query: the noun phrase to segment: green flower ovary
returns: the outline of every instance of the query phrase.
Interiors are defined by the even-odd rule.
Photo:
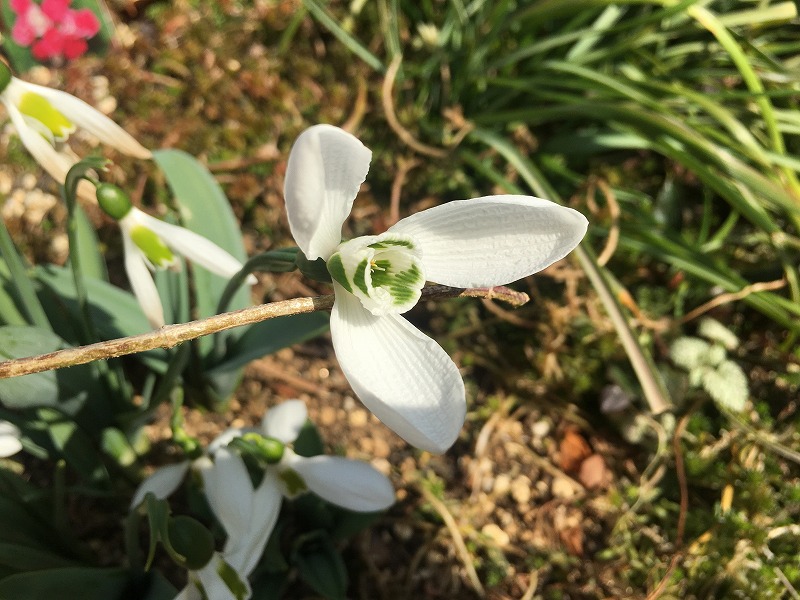
[[[41,133],[45,134],[49,133],[55,141],[64,141],[75,129],[75,125],[65,116],[59,111],[44,97],[32,92],[25,92],[21,97],[18,106],[19,110],[26,116],[34,120],[42,125],[44,129]]]
[[[424,270],[420,258],[420,253],[411,239],[387,233],[381,236],[367,236],[348,241],[340,245],[337,252],[328,260],[328,269],[333,279],[347,291],[357,296],[368,310],[377,316],[389,313],[402,313],[413,307],[419,299],[425,280]]]
[[[176,257],[156,233],[142,225],[134,225],[130,231],[130,236],[135,245],[142,251],[147,259],[154,267],[161,268],[167,268],[176,264]]]

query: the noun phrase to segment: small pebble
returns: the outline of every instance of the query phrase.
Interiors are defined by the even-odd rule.
[[[511,485],[511,494],[515,501],[520,504],[525,504],[530,503],[532,482],[527,476],[522,475],[514,479]]]
[[[481,533],[493,541],[500,546],[507,546],[510,542],[510,537],[506,532],[497,525],[493,523],[489,523],[482,528]]]

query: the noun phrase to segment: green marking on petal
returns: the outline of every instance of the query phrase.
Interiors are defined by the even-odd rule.
[[[279,476],[286,486],[290,494],[293,495],[306,491],[308,488],[305,482],[297,472],[291,469],[287,469],[280,471]]]
[[[135,225],[130,232],[130,236],[135,245],[141,250],[154,267],[165,268],[173,264],[175,260],[175,256],[156,233],[144,226],[140,225]]]
[[[374,261],[373,260],[372,273],[372,283],[373,287],[381,287],[390,285],[394,277],[391,272],[391,261],[384,259],[379,259]]]
[[[389,290],[395,305],[404,305],[418,298],[423,284],[424,284],[424,278],[421,271],[415,263],[407,270],[396,274],[391,283]]]
[[[352,287],[347,277],[343,262],[340,253],[336,253],[328,260],[327,269],[334,281],[338,282],[348,292],[353,293]]]
[[[248,597],[248,590],[246,585],[242,580],[238,572],[226,562],[224,560],[220,560],[217,567],[217,571],[220,577],[237,600],[246,600]]]
[[[74,124],[51,104],[49,100],[33,92],[25,92],[21,97],[18,107],[23,114],[34,119],[40,123],[53,134],[54,138],[60,141],[65,140],[75,128]]]
[[[366,282],[366,275],[367,271],[370,267],[369,260],[365,258],[358,265],[353,276],[353,284],[366,295],[369,295],[369,289]]]
[[[369,247],[377,250],[382,249],[386,249],[396,247],[404,247],[410,249],[415,249],[414,243],[409,240],[405,239],[386,239],[381,241],[370,244]]]

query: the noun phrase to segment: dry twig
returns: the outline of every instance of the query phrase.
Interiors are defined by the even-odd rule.
[[[333,294],[310,298],[300,298],[259,305],[186,323],[166,326],[158,330],[139,335],[101,342],[74,348],[69,348],[41,355],[0,362],[0,379],[36,373],[161,348],[171,348],[189,340],[221,331],[278,317],[332,309],[334,301]],[[433,284],[423,289],[423,299],[463,297],[494,298],[506,301],[515,306],[528,302],[528,295],[504,287],[463,289]]]

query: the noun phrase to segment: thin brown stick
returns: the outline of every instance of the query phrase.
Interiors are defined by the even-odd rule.
[[[663,593],[674,571],[684,554],[683,545],[686,519],[688,511],[688,487],[680,439],[688,423],[692,410],[681,418],[674,431],[672,440],[675,460],[676,474],[678,480],[680,495],[680,502],[675,544],[676,551],[672,558],[664,575],[654,590],[647,596],[646,600],[657,600]]]
[[[767,282],[759,282],[746,286],[737,292],[725,293],[718,296],[689,312],[681,319],[681,323],[686,323],[719,306],[725,304],[743,299],[751,294],[767,291],[771,291],[783,288],[787,285],[787,281],[783,279]]]
[[[402,55],[397,55],[388,66],[382,87],[382,104],[387,121],[389,125],[402,141],[418,153],[437,158],[442,158],[448,155],[445,150],[424,144],[416,139],[411,132],[406,129],[398,120],[394,106],[393,91],[394,84],[397,74],[402,63]]]
[[[608,206],[611,223],[606,244],[601,253],[598,255],[597,262],[600,266],[605,266],[615,252],[619,241],[620,231],[619,218],[620,220],[620,209],[614,193],[610,186],[604,180],[598,179],[597,185],[605,197]]]
[[[408,174],[411,170],[421,163],[415,159],[406,159],[401,157],[398,161],[396,174],[392,184],[390,199],[390,207],[388,225],[393,225],[400,220],[400,202],[403,187]]]
[[[98,360],[108,359],[159,348],[171,348],[189,340],[221,331],[278,317],[332,309],[334,301],[334,295],[293,299],[254,306],[186,323],[166,326],[144,334],[111,340],[74,348],[69,348],[36,356],[0,362],[0,379],[30,374],[82,364]],[[423,298],[433,299],[461,297],[496,298],[518,307],[528,301],[528,295],[504,287],[464,289],[438,285],[423,288]]]
[[[473,588],[481,598],[485,598],[486,594],[479,577],[475,569],[472,556],[466,546],[463,536],[457,523],[445,504],[420,483],[419,489],[426,501],[433,506],[444,522],[453,540],[455,548],[463,564],[469,581]]]

